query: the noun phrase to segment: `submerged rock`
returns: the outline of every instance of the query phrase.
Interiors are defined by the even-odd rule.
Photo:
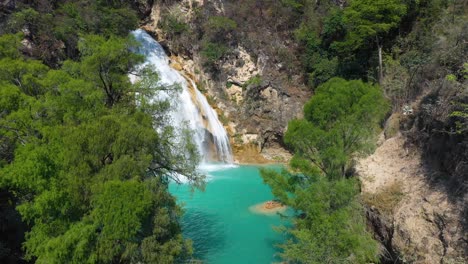
[[[283,213],[287,210],[287,206],[277,201],[271,200],[270,200],[250,207],[249,210],[254,213],[261,214],[270,215],[274,215],[278,213]]]

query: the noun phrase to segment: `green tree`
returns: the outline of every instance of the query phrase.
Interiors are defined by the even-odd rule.
[[[359,81],[349,81],[339,78],[333,78],[317,88],[316,93],[304,108],[304,119],[290,121],[284,140],[287,145],[291,146],[297,156],[308,160],[330,178],[344,177],[348,168],[352,165],[352,158],[366,149],[371,141],[369,140],[375,132],[388,109],[388,104],[383,97],[379,87]]]
[[[52,70],[38,61],[19,58],[9,58],[14,52],[5,53],[8,58],[0,58],[0,107],[0,140],[2,153],[0,167],[0,187],[10,190],[21,201],[17,207],[22,219],[31,227],[24,244],[27,259],[42,263],[106,263],[123,262],[170,263],[191,253],[190,243],[182,237],[179,222],[181,211],[167,189],[170,177],[177,175],[186,175],[195,186],[201,186],[203,178],[194,170],[200,158],[187,133],[181,144],[175,147],[175,132],[165,117],[171,102],[150,100],[158,90],[167,88],[154,86],[155,73],[135,67],[141,61],[141,57],[130,52],[135,46],[134,40],[112,37],[107,39],[97,36],[85,36],[80,46],[82,56],[79,62],[66,61],[61,69]],[[129,71],[139,75],[141,81],[132,85],[128,79]]]
[[[285,143],[291,147],[295,154],[290,164],[290,171],[284,170],[279,173],[272,170],[261,170],[264,182],[270,186],[274,195],[282,202],[296,211],[292,227],[280,229],[290,237],[281,247],[283,250],[282,257],[287,261],[298,263],[364,263],[377,261],[378,253],[377,243],[367,231],[363,210],[358,201],[358,183],[354,178],[346,177],[346,171],[351,168],[353,159],[370,145],[377,129],[387,110],[388,106],[378,86],[367,84],[361,81],[349,81],[339,78],[333,78],[316,88],[316,93],[304,108],[304,119],[292,120],[284,137]]]
[[[103,89],[106,95],[106,105],[110,107],[120,100],[126,95],[125,89],[130,87],[129,80],[127,75],[136,71],[136,65],[142,61],[143,57],[131,51],[136,48],[137,44],[133,38],[126,39],[115,37],[107,39],[97,35],[88,36],[79,43],[78,47],[82,55],[80,72],[88,79]]]
[[[15,58],[13,59],[19,58],[21,54],[20,54],[19,50],[18,50],[21,44],[21,34],[14,35],[10,34],[6,34],[1,36],[0,37],[0,59],[5,58]]]
[[[343,12],[347,33],[345,37],[344,41],[333,43],[335,49],[348,54],[352,54],[357,50],[367,45],[376,46],[378,51],[379,63],[379,81],[381,82],[383,78],[382,55],[382,51],[384,39],[389,32],[398,26],[402,18],[406,13],[407,9],[405,4],[400,0],[352,0],[350,4]]]
[[[297,213],[292,222],[293,226],[289,228],[280,228],[279,230],[285,232],[288,238],[285,243],[280,246],[284,251],[280,254],[284,260],[294,263],[309,263],[313,264],[332,263],[366,263],[378,261],[378,243],[372,239],[372,235],[366,230],[366,223],[362,206],[358,203],[358,182],[354,179],[330,180],[317,173],[306,169],[307,172],[294,173],[285,171],[278,173],[274,171],[262,170],[262,176],[265,182],[271,186],[274,193],[281,201],[294,209]],[[297,169],[307,167],[307,161],[296,161],[292,165]]]

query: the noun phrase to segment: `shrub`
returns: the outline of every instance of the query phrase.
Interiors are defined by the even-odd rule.
[[[245,88],[249,86],[249,85],[258,86],[262,83],[262,79],[261,79],[260,75],[256,74],[258,75],[253,76],[243,84],[243,88]]]
[[[206,30],[209,31],[218,33],[221,32],[226,32],[231,31],[237,28],[237,23],[233,20],[227,17],[221,16],[215,16],[209,18],[206,24]]]
[[[178,11],[170,11],[166,13],[163,17],[161,21],[161,26],[163,30],[169,34],[174,35],[176,35],[181,34],[189,30],[188,24],[183,21],[182,20],[183,16],[180,12],[180,10],[176,10]]]
[[[219,59],[223,56],[224,56],[228,49],[228,47],[223,44],[207,41],[202,43],[202,47],[201,54],[203,57],[205,61],[205,65],[212,65]]]

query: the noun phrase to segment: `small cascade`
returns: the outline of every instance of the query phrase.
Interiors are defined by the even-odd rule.
[[[186,126],[193,132],[193,140],[202,156],[204,162],[215,161],[222,161],[228,163],[233,163],[233,158],[228,136],[215,111],[208,103],[207,98],[198,90],[194,81],[185,77],[178,71],[170,67],[169,59],[161,45],[143,30],[139,29],[132,32],[133,35],[142,46],[137,50],[140,54],[145,55],[146,59],[143,66],[153,66],[158,73],[160,84],[165,86],[176,85],[181,85],[182,90],[175,99],[176,103],[170,114],[173,127],[178,128]],[[157,96],[162,99],[172,96],[162,92]]]

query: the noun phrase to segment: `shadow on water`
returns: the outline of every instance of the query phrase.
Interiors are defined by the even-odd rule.
[[[199,259],[205,259],[207,255],[222,251],[226,243],[221,221],[216,215],[207,213],[196,209],[188,209],[185,213],[182,222],[185,236],[193,241],[194,251],[194,258]]]
[[[278,262],[279,264],[282,260],[280,256],[280,255],[283,251],[279,246],[284,243],[284,241],[281,237],[281,239],[265,239],[265,243],[267,243],[268,247],[273,248],[276,253],[274,254],[273,263]]]

